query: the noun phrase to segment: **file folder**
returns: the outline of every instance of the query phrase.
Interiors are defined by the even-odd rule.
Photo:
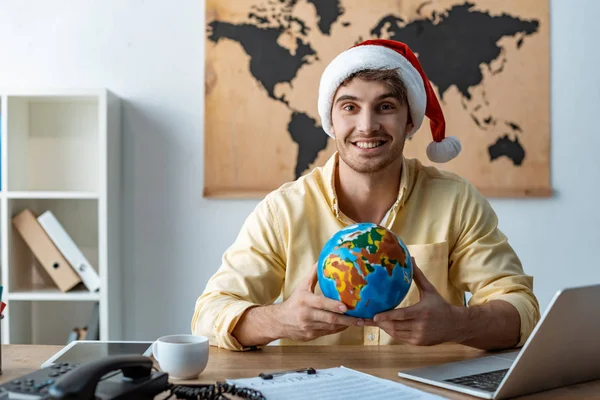
[[[29,209],[26,209],[12,219],[12,223],[34,255],[47,273],[61,291],[66,292],[82,282],[80,277],[75,272],[53,243],[37,220],[33,212]]]
[[[62,254],[82,280],[85,286],[92,292],[100,291],[100,280],[98,275],[90,263],[70,236],[51,211],[49,210],[40,215],[37,219],[40,224],[57,248]]]

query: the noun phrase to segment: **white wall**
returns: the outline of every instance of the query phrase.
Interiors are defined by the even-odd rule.
[[[219,264],[222,253],[234,238],[245,217],[255,207],[256,201],[210,201],[202,198],[203,170],[203,91],[204,2],[200,0],[180,0],[176,2],[141,0],[0,0],[0,86],[107,87],[123,99],[124,169],[124,239],[125,335],[127,339],[151,340],[160,335],[177,332],[188,332],[195,299]],[[600,135],[596,118],[600,111],[600,76],[596,72],[600,57],[596,51],[600,28],[596,16],[600,14],[600,2],[589,0],[552,0],[551,4],[552,184],[557,194],[552,199],[496,200],[492,202],[500,217],[501,226],[520,255],[528,273],[535,275],[535,289],[543,309],[560,286],[600,282],[600,266],[597,255],[600,248],[600,213],[598,207],[600,168]]]

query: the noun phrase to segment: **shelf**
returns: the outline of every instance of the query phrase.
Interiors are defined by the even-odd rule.
[[[64,293],[59,291],[57,288],[48,288],[32,291],[27,291],[7,293],[6,298],[10,301],[41,301],[39,300],[48,301],[100,301],[100,293],[94,293],[87,291],[72,291]]]
[[[3,340],[5,340],[5,336],[10,336],[10,344],[19,344],[64,345],[73,329],[77,327],[84,327],[90,322],[90,318],[93,314],[95,303],[91,301],[55,301],[44,299],[28,301],[11,301],[5,311],[4,325]]]
[[[93,199],[67,199],[61,198],[55,199],[28,198],[9,198],[6,202],[6,209],[3,214],[8,218],[7,222],[6,241],[7,245],[5,269],[8,273],[9,292],[37,293],[39,289],[52,288],[56,287],[43,272],[44,269],[26,244],[21,235],[12,224],[12,218],[19,214],[25,209],[29,209],[36,217],[48,210],[52,212],[56,218],[72,238],[94,269],[99,273],[99,213],[98,206],[99,200]]]
[[[99,319],[100,340],[123,340],[121,252],[121,155],[122,137],[120,133],[121,108],[119,99],[106,89],[71,89],[41,88],[8,90],[4,87],[0,94],[1,133],[0,138],[0,282],[4,287],[3,299],[9,303],[2,324],[1,344],[53,344],[64,345],[73,329],[88,324],[92,316]],[[13,218],[22,213],[26,208],[37,218],[47,211],[51,212],[100,279],[100,292],[90,292],[82,283],[63,293],[49,274],[52,270],[70,262],[60,255],[58,247],[36,221],[28,220],[34,234],[15,224]],[[78,259],[71,262],[81,265]]]
[[[73,199],[78,200],[76,199],[87,200],[85,199],[95,200],[99,199],[98,193],[94,192],[73,192],[51,191],[11,191],[9,192],[4,192],[6,197],[10,199]]]
[[[6,156],[5,166],[7,173],[6,189],[20,191],[98,191],[102,179],[99,155],[103,138],[103,114],[100,109],[101,100],[94,96],[51,96],[43,95],[29,96],[7,95],[6,100]]]

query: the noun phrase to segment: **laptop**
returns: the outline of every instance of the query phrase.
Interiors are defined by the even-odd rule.
[[[506,352],[475,359],[400,371],[397,376],[486,399],[501,399],[524,395],[578,383],[600,379],[600,284],[568,288],[558,291],[521,350]]]

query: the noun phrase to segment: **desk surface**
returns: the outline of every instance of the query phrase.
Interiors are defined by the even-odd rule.
[[[297,347],[287,346],[268,346],[263,350],[255,352],[232,352],[211,347],[208,366],[199,377],[200,382],[212,383],[230,378],[255,377],[261,372],[287,370],[308,367],[312,367],[318,369],[343,366],[395,381],[452,399],[476,399],[468,396],[399,378],[396,374],[398,370],[485,356],[487,353],[459,345],[442,345],[429,347],[397,346],[301,346]],[[61,346],[2,345],[2,369],[3,373],[0,377],[0,383],[10,380],[40,368],[41,363],[59,350]],[[580,384],[523,397],[527,399],[600,399],[600,380]]]

